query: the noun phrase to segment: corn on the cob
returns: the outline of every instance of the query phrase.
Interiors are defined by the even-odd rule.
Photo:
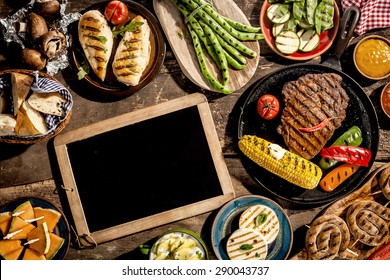
[[[272,143],[256,136],[249,135],[245,135],[238,143],[240,149],[247,157],[260,166],[286,180],[293,184],[306,189],[312,189],[317,186],[322,176],[322,171],[317,165],[303,158],[280,147],[277,149],[282,152],[281,157],[279,160],[275,158],[276,154],[281,154],[278,152],[271,152],[270,146]]]

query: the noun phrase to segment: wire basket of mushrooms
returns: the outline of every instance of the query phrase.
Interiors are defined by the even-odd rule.
[[[69,45],[68,28],[69,24],[79,19],[81,15],[78,13],[73,13],[65,14],[67,0],[33,0],[21,8],[13,14],[4,19],[0,19],[0,24],[6,43],[10,46],[8,54],[12,56],[10,60],[23,68],[45,72],[52,76],[69,65],[68,61],[67,50]],[[15,61],[11,53],[14,52],[14,44],[19,45],[21,55],[16,55],[21,61]]]

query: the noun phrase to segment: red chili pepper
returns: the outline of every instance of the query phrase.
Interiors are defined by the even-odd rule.
[[[390,259],[390,243],[387,243],[378,248],[374,253],[369,256],[368,260],[386,260]]]
[[[330,119],[327,118],[325,119],[315,126],[311,127],[303,127],[299,128],[300,131],[307,132],[313,132],[319,130],[323,128],[329,123]]]
[[[371,159],[372,154],[370,150],[366,148],[350,146],[332,146],[327,148],[323,148],[320,153],[321,157],[332,159],[339,161],[350,163],[354,163],[363,166],[367,167]]]

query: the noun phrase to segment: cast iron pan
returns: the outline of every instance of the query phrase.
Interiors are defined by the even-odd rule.
[[[377,115],[369,98],[359,84],[341,70],[322,64],[297,64],[283,68],[264,77],[255,84],[244,103],[239,119],[238,139],[247,134],[258,136],[287,148],[281,135],[277,133],[276,129],[281,123],[280,118],[281,114],[271,121],[261,119],[256,110],[256,104],[259,97],[266,93],[274,94],[281,103],[281,111],[283,107],[283,97],[281,93],[283,85],[287,82],[295,80],[304,75],[311,73],[321,74],[326,73],[335,73],[341,76],[343,80],[342,85],[351,99],[347,108],[347,115],[341,127],[337,129],[328,143],[332,143],[343,133],[354,125],[358,126],[362,131],[364,141],[360,146],[370,149],[372,153],[372,157],[369,167],[362,167],[341,185],[331,192],[325,192],[319,187],[312,190],[306,190],[296,186],[267,171],[248,159],[245,155],[241,154],[243,164],[249,175],[262,187],[277,197],[295,204],[309,206],[317,206],[331,202],[353,191],[364,181],[376,156],[379,139],[379,131]],[[327,65],[336,65],[355,27],[349,27],[349,34],[344,30],[350,17],[355,16],[354,22],[350,25],[356,25],[360,12],[352,6],[345,12],[342,20],[335,52],[332,58],[327,59]],[[316,156],[311,162],[318,163],[320,156]]]

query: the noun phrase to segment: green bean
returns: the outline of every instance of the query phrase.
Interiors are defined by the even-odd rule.
[[[216,36],[221,46],[227,51],[231,54],[242,64],[246,65],[247,62],[244,56],[242,56],[240,52],[232,46],[225,41],[220,35],[216,34]]]
[[[301,20],[306,17],[305,2],[304,0],[300,1],[293,2],[293,18],[298,19],[296,20]]]
[[[223,28],[228,32],[234,37],[237,39],[244,41],[251,40],[259,40],[264,38],[262,34],[258,33],[253,33],[242,32],[233,28],[232,26],[225,21],[224,17],[220,15],[217,11],[210,6],[210,4],[202,0],[187,0],[189,1],[184,1],[194,10],[199,8],[197,7],[202,7],[201,10],[203,9],[206,13],[210,16]]]
[[[231,45],[237,49],[241,52],[253,58],[257,56],[257,53],[243,44],[242,42],[235,38],[231,35],[225,30],[211,17],[206,13],[204,12],[198,12],[198,16],[204,20],[207,24],[209,26],[218,34],[223,38]],[[192,1],[190,0],[184,0],[182,1],[186,3],[188,2],[192,3]]]
[[[210,83],[214,88],[221,92],[225,94],[230,94],[231,90],[227,87],[218,82],[211,74],[207,68],[206,59],[204,55],[203,51],[201,47],[200,41],[196,33],[192,28],[190,24],[186,24],[190,32],[194,47],[200,67],[201,71],[203,75]]]
[[[241,64],[226,51],[224,50],[223,49],[224,53],[224,54],[229,65],[236,69],[237,70],[241,70],[245,68],[246,66],[246,64]]]
[[[318,1],[316,0],[307,0],[306,3],[306,15],[307,21],[310,25],[314,25],[314,22],[315,10],[317,6]]]
[[[191,17],[188,21],[192,26],[192,27],[197,34],[199,38],[200,38],[209,54],[217,65],[219,69],[222,69],[217,55],[213,46],[208,37],[204,33],[203,29],[195,18]],[[230,47],[232,52],[235,51],[237,56],[238,54],[243,60],[242,64],[240,63],[227,52],[223,50],[228,64],[237,70],[243,70],[246,66],[246,60],[237,50],[226,43]],[[178,0],[172,0],[176,6],[182,13],[186,18],[190,13],[186,7],[181,4]],[[222,38],[218,35],[218,39]]]
[[[315,11],[314,20],[315,18],[315,27],[317,34],[321,34],[324,31],[333,27],[334,6],[334,4],[333,0],[323,0],[317,7]]]
[[[246,32],[258,33],[261,32],[261,28],[260,27],[256,27],[244,24],[233,20],[226,17],[223,17],[224,20],[231,26],[237,30],[241,31]],[[261,39],[265,38],[264,37],[264,35],[262,34],[260,35],[263,35]]]
[[[204,31],[209,38],[214,47],[217,54],[218,55],[221,66],[222,75],[223,79],[223,84],[225,85],[228,83],[229,79],[229,71],[227,61],[222,48],[215,35],[211,28],[205,23],[201,20],[200,19],[199,23],[202,27]]]
[[[213,45],[208,37],[204,32],[202,28],[198,22],[194,17],[191,17],[188,21],[191,25],[194,30],[195,31],[205,47],[207,51],[217,65],[220,70],[221,68],[221,64],[219,60],[218,56]],[[171,0],[186,18],[190,13],[190,11],[188,11],[186,7],[177,0]]]

